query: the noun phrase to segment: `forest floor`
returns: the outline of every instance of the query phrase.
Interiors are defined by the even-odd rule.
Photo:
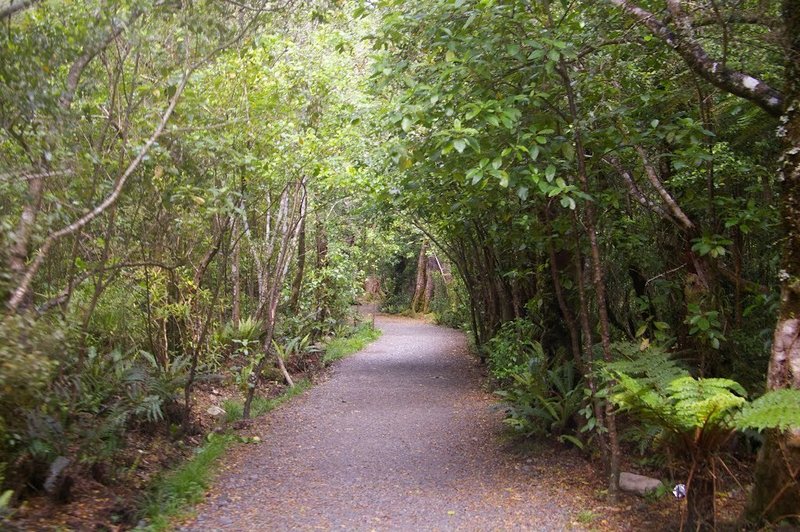
[[[262,444],[237,446],[226,457],[216,481],[192,518],[180,524],[180,530],[276,530],[296,529],[403,530],[493,530],[499,529],[560,530],[645,530],[674,529],[679,503],[667,499],[654,504],[626,494],[614,505],[605,501],[601,471],[575,450],[546,443],[524,446],[508,435],[496,399],[481,387],[486,380],[462,333],[408,318],[377,316],[376,325],[384,331],[382,337],[361,352],[336,364],[327,380],[266,417],[255,421],[245,432],[261,438]]]

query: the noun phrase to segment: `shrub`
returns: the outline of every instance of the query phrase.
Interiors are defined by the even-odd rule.
[[[546,359],[541,344],[536,339],[541,332],[540,327],[525,319],[517,319],[503,324],[495,336],[485,346],[489,368],[494,378],[502,384],[512,381],[514,375],[520,376],[529,371],[532,375],[545,373]]]
[[[507,424],[527,436],[544,435],[554,436],[562,442],[569,442],[582,448],[583,444],[578,435],[575,420],[582,404],[583,396],[583,385],[581,380],[576,374],[573,364],[568,361],[543,370],[537,365],[530,365],[519,373],[513,373],[511,383],[495,393],[503,398],[507,406]]]

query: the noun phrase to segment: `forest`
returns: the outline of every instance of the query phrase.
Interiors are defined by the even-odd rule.
[[[224,432],[209,421],[209,399],[225,390],[224,424],[245,423],[310,385],[346,344],[357,350],[378,333],[354,311],[356,303],[377,301],[383,312],[416,315],[465,331],[514,432],[519,438],[550,439],[600,465],[610,501],[618,498],[620,472],[635,457],[657,476],[684,480],[687,492],[682,529],[717,530],[716,499],[731,462],[739,463],[747,493],[735,526],[742,529],[800,521],[800,0],[86,0],[0,0],[0,524],[14,525],[32,501],[68,505],[87,481],[121,488],[137,501],[171,468]],[[143,521],[138,502],[113,516],[129,528]],[[139,475],[142,448],[166,458]]]

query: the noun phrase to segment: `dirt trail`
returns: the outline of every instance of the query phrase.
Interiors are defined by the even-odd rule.
[[[272,414],[254,428],[264,443],[240,447],[228,461],[205,502],[197,508],[197,517],[182,530],[284,530],[288,529],[407,530],[559,530],[579,526],[575,514],[592,503],[592,490],[583,479],[558,477],[545,457],[542,464],[512,457],[503,447],[501,417],[491,396],[482,390],[479,370],[468,354],[463,333],[404,318],[377,316],[376,323],[383,331],[382,337],[361,352],[338,363],[331,378]],[[597,519],[591,526],[608,527]]]

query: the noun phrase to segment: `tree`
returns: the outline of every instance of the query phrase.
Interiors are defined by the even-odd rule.
[[[701,24],[701,17],[710,18],[724,27],[738,22],[736,15],[727,20],[717,10],[707,13],[703,10],[690,14],[678,0],[666,0],[666,9],[670,19],[669,24],[654,14],[627,0],[609,0],[636,19],[681,56],[688,67],[708,82],[725,91],[753,102],[769,114],[781,118],[778,135],[783,144],[783,153],[780,160],[781,186],[780,208],[786,236],[781,270],[779,275],[781,295],[767,378],[767,390],[786,388],[800,389],[800,377],[794,369],[800,366],[800,322],[796,317],[800,308],[800,169],[800,36],[800,3],[794,0],[781,1],[782,45],[786,61],[784,77],[785,91],[780,91],[758,77],[730,68],[723,57],[714,58],[696,36],[694,28]],[[795,516],[800,503],[800,433],[796,431],[770,431],[758,460],[755,487],[751,496],[748,512],[751,518],[774,520]],[[741,17],[742,22],[748,22],[747,17]]]

